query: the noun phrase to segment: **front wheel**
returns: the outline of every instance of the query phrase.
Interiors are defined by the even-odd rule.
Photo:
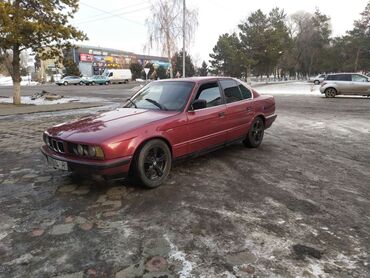
[[[315,80],[314,83],[315,85],[319,85],[320,83],[320,81],[319,80]]]
[[[155,188],[161,185],[167,178],[169,174],[171,168],[172,158],[171,152],[167,144],[163,141],[158,139],[154,139],[146,143],[135,156],[133,162],[133,166],[131,175],[134,180],[137,184],[142,185],[148,188]]]
[[[109,81],[107,81],[106,80],[105,85],[109,85]]]
[[[85,82],[81,81],[80,80],[79,85],[83,85],[84,83]]]
[[[264,134],[264,123],[262,118],[261,117],[257,117],[252,123],[247,135],[243,143],[246,147],[253,148],[255,148],[259,146],[262,142]]]
[[[91,84],[92,85],[94,86],[95,85],[95,81],[92,81]]]
[[[69,85],[68,84],[67,80],[66,82],[65,80],[63,84],[65,85],[63,86],[65,86]]]
[[[325,94],[326,98],[333,98],[335,97],[337,93],[336,89],[332,88],[328,88],[325,90]]]

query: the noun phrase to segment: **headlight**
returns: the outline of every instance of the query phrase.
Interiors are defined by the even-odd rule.
[[[82,156],[83,154],[84,156],[84,149],[82,145],[78,145],[77,148],[77,150],[78,154]]]
[[[96,150],[94,146],[88,146],[88,155],[91,157],[95,157],[96,153]]]
[[[102,159],[104,159],[104,153],[101,147],[92,145],[85,145],[77,144],[74,144],[70,145],[70,151],[73,151],[74,154],[80,156],[91,158]]]

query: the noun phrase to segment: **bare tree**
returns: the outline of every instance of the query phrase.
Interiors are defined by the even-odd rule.
[[[153,45],[161,49],[163,55],[167,56],[170,67],[170,77],[173,78],[173,72],[171,60],[173,54],[178,50],[178,46],[182,40],[183,23],[182,12],[183,8],[182,4],[183,0],[153,0],[151,7],[151,17],[146,20],[146,24],[148,28],[149,40],[149,47],[153,49]],[[199,21],[197,19],[198,15],[197,10],[186,8],[185,29],[185,38],[186,46],[189,46],[192,40]]]

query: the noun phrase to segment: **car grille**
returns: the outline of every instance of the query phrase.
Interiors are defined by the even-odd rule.
[[[53,138],[46,135],[45,134],[44,140],[46,144],[47,144],[49,148],[56,152],[61,153],[65,153],[64,145],[63,141],[57,140]]]

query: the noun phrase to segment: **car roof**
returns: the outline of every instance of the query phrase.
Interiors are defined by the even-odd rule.
[[[167,79],[157,80],[160,81],[165,81],[163,82],[173,81],[177,82],[184,81],[197,83],[205,81],[212,81],[226,79],[236,79],[232,77],[216,76],[195,76],[197,77],[179,78],[171,79]]]
[[[345,74],[343,75],[350,74],[356,74],[365,75],[361,73],[351,72],[342,72],[340,73],[331,73],[326,75],[342,75]]]

